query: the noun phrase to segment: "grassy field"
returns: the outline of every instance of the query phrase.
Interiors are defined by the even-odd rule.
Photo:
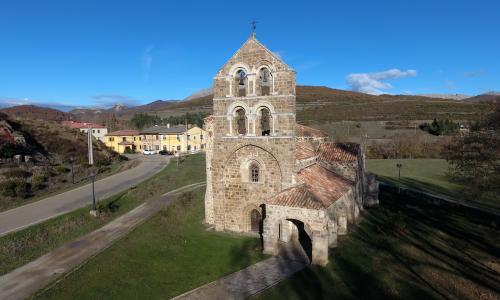
[[[332,140],[351,141],[359,142],[363,138],[367,138],[368,140],[377,139],[390,139],[397,135],[402,135],[400,134],[423,137],[434,139],[438,139],[440,138],[432,135],[419,129],[418,125],[429,121],[427,120],[415,120],[417,121],[405,122],[398,126],[390,127],[390,122],[389,124],[385,121],[354,121],[332,122],[328,122],[321,124],[317,124],[316,127],[326,132]]]
[[[104,225],[119,216],[129,211],[145,201],[154,199],[169,191],[188,184],[205,181],[205,158],[203,154],[196,154],[188,157],[178,170],[175,163],[171,163],[167,167],[151,178],[124,192],[101,201],[99,205],[102,211],[101,217],[96,219],[89,216],[89,207],[85,207],[14,233],[0,237],[0,275],[8,272],[27,263],[70,240],[90,232]]]
[[[371,210],[363,222],[339,243],[339,247],[331,252],[330,262],[325,268],[313,266],[296,274],[291,278],[255,297],[257,299],[500,299],[500,231],[481,223],[436,207],[408,207],[400,204],[388,194],[380,195],[382,202],[381,207]]]
[[[370,159],[366,161],[366,166],[369,171],[378,175],[380,179],[392,183],[397,184],[398,180],[398,169],[395,164],[402,163],[401,174],[401,183],[406,186],[433,193],[441,194],[452,197],[460,197],[460,192],[464,187],[456,183],[453,183],[447,175],[448,169],[448,163],[443,159]]]
[[[443,159],[370,159],[366,161],[366,168],[377,175],[379,179],[387,183],[398,184],[398,170],[395,164],[400,163],[403,165],[401,171],[401,185],[435,194],[447,196],[459,201],[463,201],[486,208],[500,210],[500,197],[494,198],[483,198],[477,197],[469,199],[464,197],[463,191],[468,186],[453,181],[447,175],[449,164]]]
[[[260,242],[258,238],[233,235],[225,233],[217,233],[205,230],[202,221],[204,217],[204,190],[198,190],[192,193],[183,194],[171,205],[137,228],[124,239],[118,242],[97,256],[81,268],[72,273],[64,279],[35,297],[37,299],[167,299],[241,269],[264,258],[260,250]]]

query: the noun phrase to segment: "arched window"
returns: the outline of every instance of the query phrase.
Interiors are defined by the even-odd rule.
[[[246,85],[247,81],[246,78],[246,74],[244,70],[238,70],[236,74],[236,79],[238,83],[237,85],[238,87],[238,95],[239,97],[243,97],[246,96]]]
[[[261,94],[262,96],[269,95],[270,93],[271,80],[270,76],[271,76],[270,72],[268,68],[264,67],[265,68],[261,68],[259,72],[260,80]]]
[[[255,183],[260,181],[260,171],[259,166],[258,164],[254,162],[253,164],[252,162],[249,169],[250,173],[250,180]]]
[[[238,134],[246,134],[246,116],[245,111],[243,108],[239,108],[236,112],[236,120],[237,130]]]
[[[261,111],[260,124],[261,132],[262,136],[269,136],[270,134],[270,113],[268,109],[267,108],[263,108]]]

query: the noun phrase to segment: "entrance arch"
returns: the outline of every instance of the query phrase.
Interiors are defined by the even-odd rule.
[[[307,257],[308,262],[312,262],[312,233],[308,225],[301,221],[297,219],[284,219],[279,225],[279,240],[283,242],[282,247],[286,254],[293,256],[298,259],[305,256]]]

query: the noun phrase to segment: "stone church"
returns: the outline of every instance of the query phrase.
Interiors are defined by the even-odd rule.
[[[299,239],[312,264],[327,265],[329,249],[336,246],[338,235],[346,234],[348,225],[355,222],[366,205],[377,204],[378,187],[373,177],[364,173],[364,157],[362,148],[359,144],[328,141],[327,135],[319,130],[296,123],[295,71],[262,44],[252,35],[219,71],[214,78],[213,114],[205,119],[205,129],[207,133],[207,188],[205,198],[205,222],[218,231],[251,232],[261,234],[265,253],[277,255],[282,244]]]

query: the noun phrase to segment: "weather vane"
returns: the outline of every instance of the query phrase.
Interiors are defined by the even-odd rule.
[[[252,33],[253,36],[255,36],[256,32],[256,26],[257,22],[254,18],[251,23]]]

